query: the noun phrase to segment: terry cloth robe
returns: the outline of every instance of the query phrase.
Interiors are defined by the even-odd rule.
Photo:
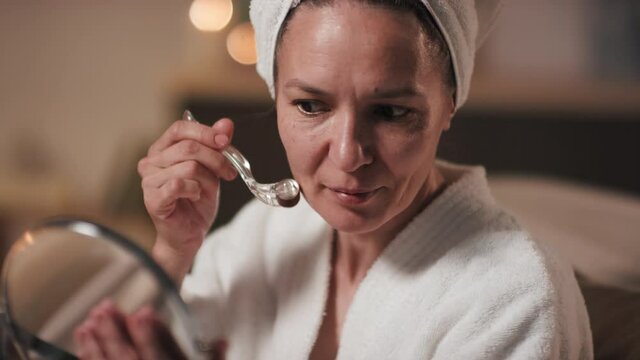
[[[410,222],[385,249],[372,266],[358,288],[344,321],[337,359],[591,359],[593,355],[590,329],[584,301],[571,268],[534,240],[497,206],[490,193],[483,168],[462,166],[438,162],[448,183],[447,189]],[[303,201],[292,209],[275,208],[253,201],[243,208],[232,222],[207,238],[196,258],[192,272],[183,282],[182,293],[197,320],[203,341],[224,338],[229,342],[228,359],[307,359],[315,342],[323,317],[329,286],[332,228]]]

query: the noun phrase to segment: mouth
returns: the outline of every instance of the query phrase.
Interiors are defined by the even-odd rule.
[[[374,196],[379,190],[379,188],[373,189],[355,189],[336,187],[328,187],[329,190],[334,194],[338,201],[344,204],[351,205],[357,205],[362,204],[366,202]]]

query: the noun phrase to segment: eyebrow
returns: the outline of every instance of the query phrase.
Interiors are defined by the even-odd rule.
[[[385,90],[377,92],[377,89],[371,97],[376,99],[391,98],[411,97],[415,97],[421,95],[419,91],[413,87],[407,87],[392,89]]]
[[[407,97],[414,97],[422,95],[418,90],[410,86],[405,87],[380,91],[377,88],[371,98],[378,99],[383,99]],[[321,96],[328,96],[329,92],[312,86],[299,79],[293,79],[285,82],[285,88],[297,88],[310,94]]]
[[[322,96],[326,96],[329,94],[327,91],[317,88],[314,87],[298,79],[293,79],[289,81],[285,84],[285,88],[298,88],[303,91],[314,95]]]

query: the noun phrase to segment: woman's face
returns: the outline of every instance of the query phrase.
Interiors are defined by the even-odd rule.
[[[342,232],[363,234],[402,226],[420,210],[431,191],[427,179],[433,172],[435,155],[441,133],[448,128],[454,108],[452,94],[446,90],[441,77],[442,66],[433,60],[427,49],[427,39],[415,15],[343,0],[330,6],[317,7],[302,5],[291,19],[279,49],[277,62],[276,101],[279,132],[294,176],[300,183],[307,201],[331,226]]]

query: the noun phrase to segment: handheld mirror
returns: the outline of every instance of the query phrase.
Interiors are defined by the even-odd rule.
[[[172,281],[145,251],[123,237],[100,225],[78,220],[52,220],[25,232],[11,248],[3,264],[0,308],[5,332],[11,336],[20,357],[24,359],[75,359],[76,351],[73,339],[73,330],[83,322],[89,311],[105,298],[110,298],[123,313],[130,314],[145,305],[150,305],[167,326],[182,351],[190,359],[202,359],[202,353],[198,351],[192,320]]]

